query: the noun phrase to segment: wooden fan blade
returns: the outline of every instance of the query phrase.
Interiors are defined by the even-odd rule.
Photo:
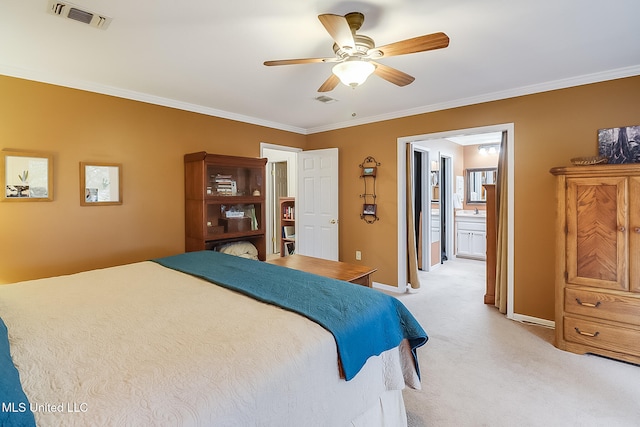
[[[445,33],[439,32],[393,43],[380,47],[374,49],[382,52],[384,57],[401,55],[445,48],[449,45],[449,38]]]
[[[308,58],[304,59],[297,59],[281,60],[265,61],[263,65],[267,66],[292,65],[297,64],[317,63],[326,62],[335,62],[338,58]]]
[[[318,18],[334,41],[340,47],[350,47],[351,49],[355,49],[355,43],[351,29],[345,17],[343,16],[331,14],[318,15]]]
[[[374,74],[398,86],[405,86],[413,82],[416,78],[396,69],[376,62],[371,61],[376,67]]]
[[[338,77],[334,74],[332,73],[328,79],[324,82],[318,90],[318,92],[328,92],[332,90],[338,85],[340,81]]]

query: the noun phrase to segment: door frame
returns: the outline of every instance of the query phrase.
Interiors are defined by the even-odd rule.
[[[275,200],[274,193],[273,184],[271,179],[267,179],[266,192],[265,196],[266,198],[267,211],[265,220],[267,225],[266,236],[267,242],[273,242],[273,239],[277,236],[273,226],[274,223],[273,214],[278,201]],[[295,155],[303,149],[293,147],[277,145],[269,143],[260,142],[260,156],[269,160],[267,162],[282,161],[282,158],[274,159],[273,156],[269,157],[269,151],[276,151],[283,152],[283,157],[290,157],[287,155],[293,153],[295,158]],[[289,165],[290,159],[286,158],[288,165],[288,176],[289,188],[293,189],[288,196],[292,197],[297,196],[297,164]],[[267,245],[267,255],[273,255],[273,245]],[[291,174],[292,171],[296,171],[296,174]]]
[[[441,213],[442,222],[444,222],[446,226],[444,232],[442,230],[442,223],[441,226],[441,238],[445,241],[446,255],[448,260],[454,259],[455,255],[453,250],[454,246],[454,221],[453,196],[453,184],[454,176],[452,164],[453,164],[452,157],[446,153],[440,152],[440,176],[441,182],[440,186],[441,190],[441,197],[445,198],[445,208],[448,206],[452,208],[447,209],[444,215]],[[444,174],[446,174],[446,178],[442,179]],[[447,168],[443,167],[446,162]],[[445,185],[441,185],[443,181]],[[443,170],[445,171],[443,175]]]
[[[421,196],[422,224],[422,239],[419,239],[419,235],[416,235],[416,243],[422,248],[416,248],[418,254],[422,254],[421,259],[418,260],[422,271],[430,271],[434,268],[431,264],[431,242],[431,224],[432,220],[430,207],[431,203],[430,193],[431,189],[430,185],[431,163],[433,153],[429,148],[412,144],[413,156],[410,157],[414,163],[414,176],[419,175],[421,180]],[[420,170],[416,171],[415,159],[416,153],[420,153],[421,161]],[[416,197],[417,192],[415,182],[412,190],[413,204],[415,210],[417,204]],[[414,218],[414,223],[417,225],[421,218]]]
[[[507,247],[507,318],[514,319],[514,313],[513,303],[514,297],[514,184],[514,122],[496,125],[454,130],[397,138],[397,170],[398,244],[397,248],[398,258],[398,287],[400,292],[407,292],[411,290],[407,282],[407,254],[406,199],[406,155],[407,145],[417,142],[433,139],[443,139],[464,134],[476,134],[494,132],[507,132],[507,167],[506,167],[508,186],[507,192],[508,204],[507,234],[508,232]]]
[[[281,244],[280,240],[276,235],[275,230],[282,230],[280,197],[290,197],[292,187],[287,184],[290,178],[288,170],[291,165],[289,159],[272,161],[270,159],[267,163],[267,176],[268,182],[267,186],[270,186],[272,195],[267,203],[267,207],[271,217],[271,222],[267,228],[272,230],[273,238],[267,240],[271,242],[271,250],[266,253],[276,254],[281,252],[280,248]],[[279,190],[280,186],[277,185],[278,181],[279,173],[277,173],[282,165],[284,170],[284,177],[287,181],[286,189],[282,194]]]

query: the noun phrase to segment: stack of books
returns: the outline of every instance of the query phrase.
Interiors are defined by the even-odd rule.
[[[295,220],[295,214],[294,207],[292,206],[284,206],[282,211],[283,219],[288,220]]]
[[[227,196],[233,196],[237,195],[237,185],[235,180],[232,180],[232,175],[228,175],[216,174],[214,179],[216,186],[216,191],[218,195]]]

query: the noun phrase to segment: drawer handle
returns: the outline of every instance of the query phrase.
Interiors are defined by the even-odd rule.
[[[582,306],[596,308],[601,305],[601,301],[599,301],[596,303],[595,304],[591,303],[584,303],[578,298],[576,298],[577,303]]]
[[[575,327],[576,332],[581,335],[591,337],[597,337],[599,334],[599,332],[591,333],[580,331],[578,327]]]

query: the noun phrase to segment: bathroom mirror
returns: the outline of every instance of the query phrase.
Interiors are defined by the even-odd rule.
[[[110,163],[96,163],[80,162],[80,204],[83,206],[94,206],[117,205],[122,204],[122,168],[120,164]]]
[[[34,152],[2,151],[0,163],[0,185],[4,188],[2,201],[53,201],[53,186],[52,155],[47,153]]]
[[[466,182],[467,186],[466,197],[466,203],[473,204],[479,204],[486,203],[486,192],[482,185],[487,184],[495,184],[497,177],[497,168],[471,168],[466,170]]]

